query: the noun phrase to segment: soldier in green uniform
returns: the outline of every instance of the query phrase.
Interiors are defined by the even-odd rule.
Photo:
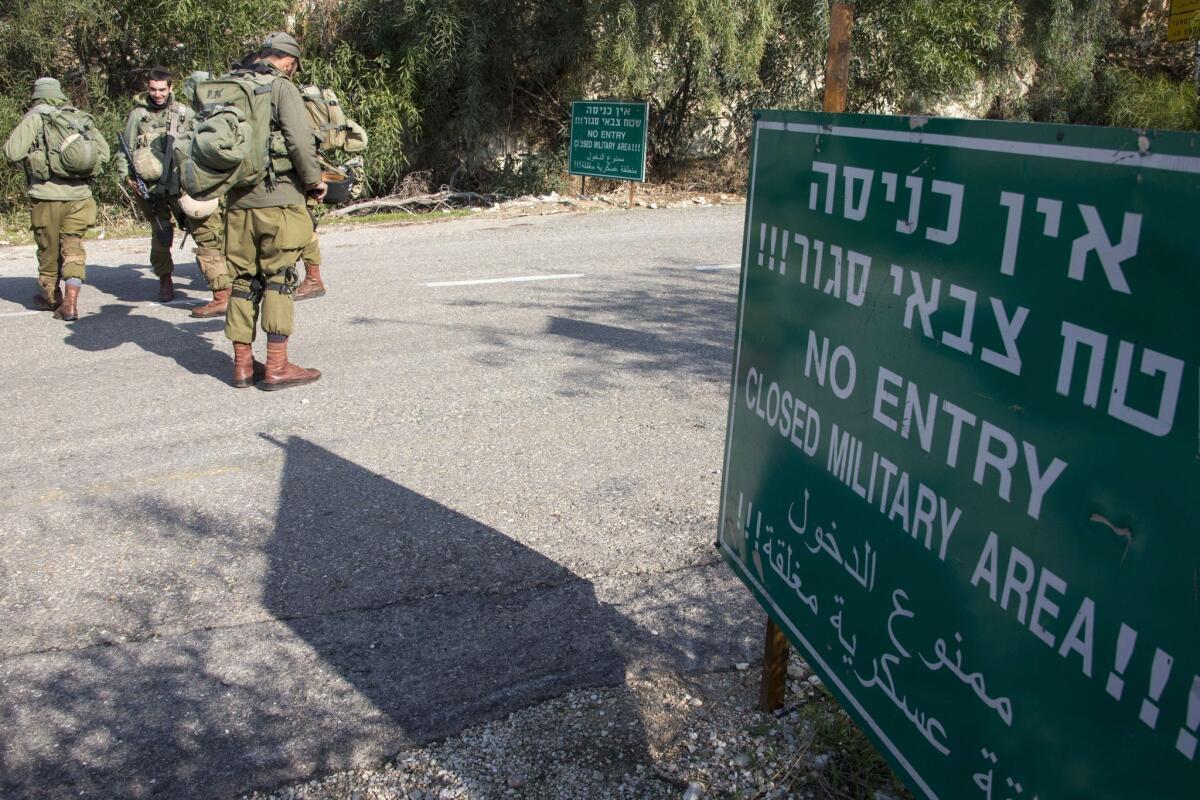
[[[90,118],[70,107],[58,81],[47,76],[34,81],[32,95],[33,105],[9,136],[4,147],[5,157],[12,163],[22,162],[25,168],[31,205],[31,225],[37,247],[40,294],[34,299],[40,309],[53,310],[56,318],[70,321],[78,318],[77,299],[85,276],[86,255],[83,245],[83,237],[88,227],[95,225],[97,209],[87,177],[63,177],[48,167],[56,155],[60,163],[67,144],[65,139],[58,143],[59,154],[50,153],[50,119],[58,112],[91,122]],[[97,133],[85,142],[92,150],[90,157],[98,169],[109,157],[108,144]],[[60,280],[65,282],[65,292],[60,286]]]
[[[191,220],[189,227],[197,246],[193,248],[200,271],[208,283],[213,295],[212,301],[191,310],[190,316],[194,318],[224,317],[231,291],[232,279],[224,254],[224,237],[225,217],[223,204],[203,203],[182,195],[179,201],[180,207]],[[196,97],[196,87],[213,76],[207,71],[194,71],[183,82],[181,94],[184,101],[193,111],[199,111],[202,104]]]
[[[320,378],[319,370],[302,368],[288,361],[287,344],[294,327],[293,294],[296,283],[295,267],[298,256],[313,234],[313,226],[305,207],[306,195],[321,199],[326,190],[317,158],[314,139],[299,91],[291,80],[299,68],[302,50],[294,38],[285,33],[268,34],[251,69],[271,77],[271,128],[281,134],[291,170],[277,170],[252,188],[231,190],[227,197],[226,226],[226,258],[235,277],[226,315],[225,334],[234,344],[234,387],[252,386],[256,376],[252,348],[257,323],[267,335],[267,357],[262,388],[270,391],[310,383]]]
[[[158,297],[161,302],[167,302],[175,298],[172,276],[174,267],[171,253],[174,231],[173,225],[179,192],[177,171],[170,165],[169,141],[173,141],[195,112],[175,100],[172,93],[172,75],[166,68],[155,66],[147,74],[147,91],[136,96],[124,130],[124,137],[132,151],[134,166],[150,191],[150,200],[136,199],[142,214],[155,226],[156,231],[168,230],[171,237],[151,235],[150,262],[160,283]],[[136,188],[127,163],[122,159],[120,167],[131,188]]]

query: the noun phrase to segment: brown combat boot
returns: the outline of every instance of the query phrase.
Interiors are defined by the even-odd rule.
[[[65,292],[62,301],[57,307],[54,312],[54,317],[66,321],[74,321],[78,319],[77,299],[81,288],[79,285],[68,284],[65,288]]]
[[[305,264],[305,276],[293,295],[295,301],[325,296],[326,291],[320,273],[320,266]]]
[[[226,310],[231,294],[231,289],[228,288],[220,290],[213,290],[213,299],[209,302],[192,310],[190,316],[194,318],[211,318],[225,315]]]
[[[287,336],[268,336],[265,380],[259,385],[262,390],[273,391],[312,383],[320,378],[321,374],[318,370],[305,368],[289,363],[287,355]]]
[[[158,301],[164,303],[169,302],[175,299],[175,292],[171,275],[166,275],[159,278],[160,285],[158,295]]]
[[[248,388],[265,376],[265,365],[252,358],[252,344],[243,344],[234,342],[234,372],[232,384],[235,388]]]
[[[34,296],[33,301],[36,308],[42,310],[53,311],[62,303],[63,295],[61,283],[56,285],[53,294],[53,301],[47,299],[46,291],[40,291]]]

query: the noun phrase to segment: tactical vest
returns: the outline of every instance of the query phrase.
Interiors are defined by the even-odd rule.
[[[138,121],[136,139],[131,145],[136,149],[146,147],[153,149],[161,157],[165,152],[166,138],[169,133],[174,136],[182,129],[186,114],[186,109],[181,103],[173,102],[165,109],[157,111],[143,108]]]

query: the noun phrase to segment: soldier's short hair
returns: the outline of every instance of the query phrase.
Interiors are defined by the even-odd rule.
[[[270,57],[275,58],[285,58],[294,57],[292,55],[273,48],[262,48],[256,53],[255,58],[259,60]]]
[[[147,77],[147,81],[165,81],[168,85],[172,85],[172,74],[166,67],[159,65],[155,65],[148,70]]]

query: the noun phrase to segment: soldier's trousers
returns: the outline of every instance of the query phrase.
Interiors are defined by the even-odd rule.
[[[300,258],[304,263],[306,267],[313,266],[320,266],[321,262],[321,255],[318,236],[315,225],[310,239],[302,251]],[[309,197],[306,201],[306,206],[309,211],[314,211],[318,203]]]
[[[303,205],[254,209],[227,209],[225,234],[226,256],[233,279],[233,292],[226,311],[225,336],[235,343],[252,343],[259,323],[266,334],[292,335],[294,325],[293,291],[297,282],[295,267],[298,257],[313,235],[312,223]]]
[[[31,209],[31,227],[37,247],[39,283],[47,300],[52,300],[59,279],[85,279],[86,256],[83,244],[83,237],[87,229],[96,223],[97,206],[93,198],[82,200],[61,201],[33,199]]]
[[[300,258],[304,263],[306,267],[321,265],[321,254],[319,244],[318,234],[314,230],[310,239],[303,249]]]
[[[144,217],[152,223],[150,258],[150,263],[156,276],[161,277],[172,275],[174,266],[171,251],[174,235],[174,220],[173,211],[178,207],[175,198],[166,198],[152,206],[148,202],[137,197],[137,204]],[[172,232],[171,243],[162,243],[156,233],[163,225]]]
[[[223,208],[219,207],[213,214],[202,220],[191,220],[191,232],[196,244],[194,250],[200,270],[213,292],[229,288],[233,281],[225,258],[224,247],[225,212]]]

